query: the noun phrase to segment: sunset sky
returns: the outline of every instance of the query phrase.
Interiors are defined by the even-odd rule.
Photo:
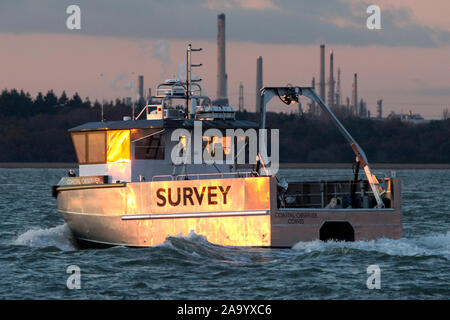
[[[343,97],[350,96],[353,73],[359,73],[359,96],[367,101],[369,110],[375,115],[377,99],[383,99],[384,116],[391,111],[420,113],[428,119],[441,117],[443,108],[450,108],[450,0],[378,0],[370,1],[348,0],[325,1],[301,0],[145,0],[72,1],[60,0],[1,0],[0,5],[0,88],[16,88],[28,91],[34,96],[37,92],[52,89],[59,95],[64,89],[70,96],[76,91],[83,97],[89,96],[90,100],[131,96],[127,83],[136,81],[139,74],[145,75],[145,88],[153,88],[164,79],[178,77],[180,66],[185,60],[185,49],[188,42],[205,50],[195,56],[195,63],[203,63],[204,68],[196,69],[206,93],[215,99],[217,63],[217,13],[226,13],[227,65],[229,98],[232,105],[237,105],[239,83],[243,82],[245,93],[245,108],[255,111],[255,97],[256,57],[262,55],[264,67],[264,85],[310,85],[313,76],[319,79],[319,44],[326,44],[326,78],[328,79],[328,52],[334,50],[335,77],[340,66]],[[66,7],[75,3],[81,7],[81,30],[68,30],[66,26]],[[366,28],[367,7],[373,3],[381,7],[381,30],[370,30]],[[290,111],[276,102],[268,108],[274,111]]]

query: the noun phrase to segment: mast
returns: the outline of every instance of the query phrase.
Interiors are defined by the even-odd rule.
[[[197,52],[202,51],[202,48],[193,49],[191,44],[189,44],[186,53],[186,107],[186,117],[190,119],[190,107],[191,87],[191,83],[194,82],[199,82],[203,79],[200,79],[192,80],[192,68],[195,67],[200,67],[202,66],[201,62],[200,64],[192,64],[192,52]]]

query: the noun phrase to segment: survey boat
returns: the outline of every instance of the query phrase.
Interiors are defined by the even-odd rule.
[[[354,241],[387,238],[397,239],[402,235],[401,212],[401,184],[398,178],[373,173],[362,149],[311,87],[291,86],[263,88],[259,123],[237,119],[233,108],[227,105],[214,105],[210,98],[203,95],[199,83],[191,79],[191,55],[194,50],[189,45],[186,81],[174,79],[162,83],[138,115],[120,121],[92,122],[69,129],[79,164],[79,174],[63,177],[52,189],[60,213],[80,246],[123,246],[142,247],[159,245],[170,236],[187,235],[192,232],[205,237],[211,243],[230,246],[291,247],[299,241],[328,240]],[[355,155],[354,174],[348,177],[306,177],[295,179],[279,179],[268,162],[266,141],[269,133],[266,129],[266,105],[275,96],[287,104],[298,101],[299,96],[305,96],[313,100],[333,122],[347,140]],[[258,132],[256,147],[253,132]],[[243,158],[249,162],[242,164],[238,160]],[[256,149],[256,157],[251,156]]]

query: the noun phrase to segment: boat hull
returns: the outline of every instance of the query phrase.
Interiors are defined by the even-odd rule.
[[[401,215],[400,180],[393,179],[393,191],[397,196],[391,209],[305,209],[295,208],[289,209],[277,208],[277,180],[271,177],[255,177],[250,178],[152,182],[146,182],[97,186],[93,185],[62,189],[57,194],[59,211],[77,240],[85,245],[100,246],[120,245],[138,247],[154,246],[164,242],[167,237],[180,235],[185,236],[192,232],[206,237],[209,242],[220,245],[271,247],[291,247],[299,241],[327,240],[331,239],[357,241],[384,238],[398,239],[402,236]],[[342,230],[343,237],[326,237],[330,230]]]

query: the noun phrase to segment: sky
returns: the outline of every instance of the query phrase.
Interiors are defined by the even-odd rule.
[[[226,13],[226,65],[230,103],[237,106],[240,82],[244,85],[246,110],[255,111],[256,83],[256,56],[263,56],[264,85],[310,85],[312,77],[319,78],[319,44],[324,43],[326,47],[326,80],[329,72],[328,55],[330,50],[334,51],[335,77],[339,66],[341,70],[342,97],[350,96],[354,72],[358,74],[358,95],[366,101],[371,112],[375,114],[377,99],[383,99],[384,116],[392,111],[420,113],[427,119],[439,119],[444,108],[450,107],[450,0],[375,0],[371,1],[349,0],[159,0],[77,0],[0,0],[0,89],[20,88],[34,95],[52,89],[59,95],[64,89],[70,96],[75,92],[92,100],[132,96],[138,75],[144,75],[146,90],[169,78],[179,77],[183,68],[186,47],[190,42],[195,47],[202,47],[203,51],[194,56],[194,63],[202,63],[203,67],[196,70],[206,94],[215,98],[217,70],[217,13]],[[81,30],[69,30],[65,24],[69,16],[65,10],[74,3],[81,8]],[[365,21],[371,15],[365,11],[373,3],[381,8],[381,30],[369,30]],[[289,108],[273,102],[269,107],[270,111],[290,112]]]

